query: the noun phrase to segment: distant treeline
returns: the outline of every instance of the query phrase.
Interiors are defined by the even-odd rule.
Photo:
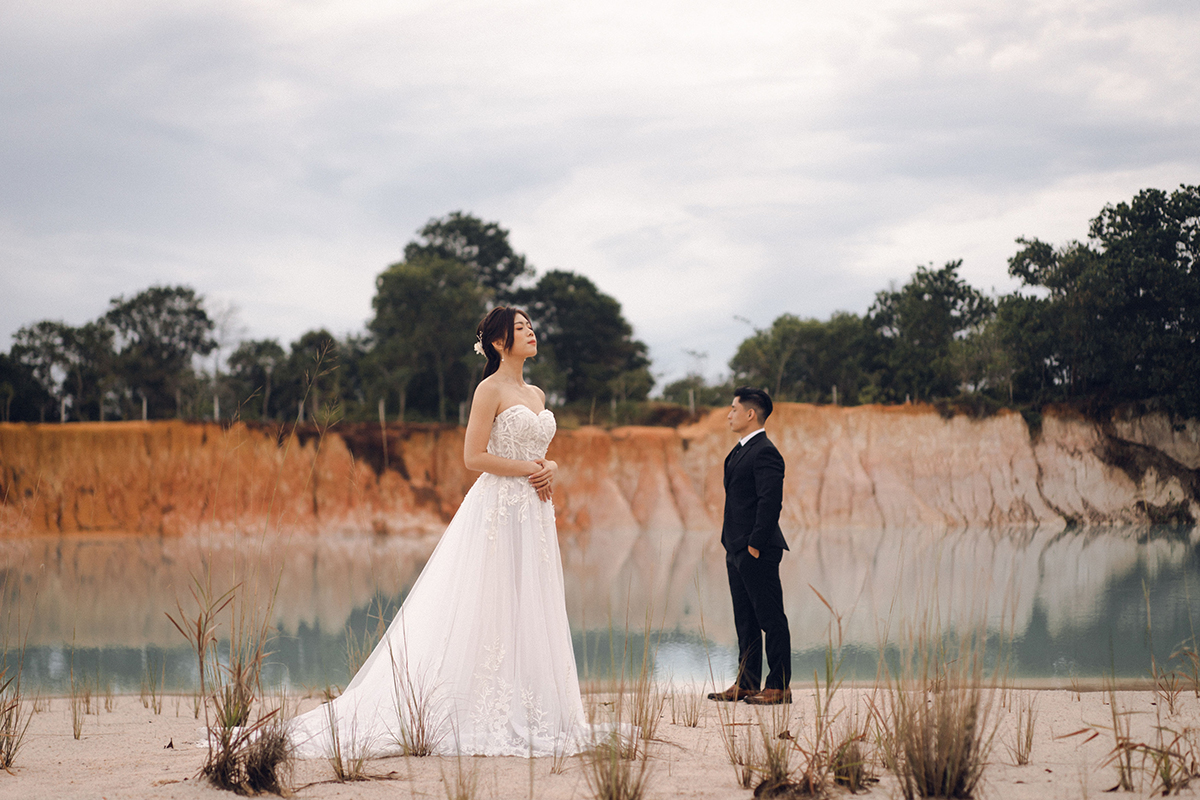
[[[727,402],[730,385],[751,384],[768,388],[777,399],[842,404],[957,401],[979,407],[1013,406],[1036,410],[1047,403],[1069,403],[1093,412],[1135,402],[1190,418],[1200,414],[1200,192],[1199,186],[1182,186],[1175,192],[1144,189],[1129,202],[1106,206],[1090,224],[1088,241],[1054,246],[1035,239],[1019,239],[1020,250],[1009,259],[1009,273],[1024,285],[1018,292],[993,298],[966,284],[957,273],[962,262],[918,268],[904,287],[879,292],[865,316],[836,312],[827,322],[785,314],[741,343],[729,366],[732,374],[727,386],[711,387],[696,374],[664,387],[664,398],[684,403],[689,391],[705,404]]]
[[[216,324],[199,295],[187,286],[155,286],[131,298],[115,297],[103,317],[78,327],[55,321],[41,321],[18,329],[9,355],[0,354],[0,412],[4,421],[32,421],[235,417],[260,420],[375,419],[381,407],[388,419],[455,420],[481,375],[484,360],[473,352],[475,326],[493,304],[515,304],[528,309],[539,329],[539,354],[531,375],[556,404],[643,400],[653,386],[646,346],[635,338],[618,302],[581,275],[555,269],[536,279],[524,256],[513,252],[506,229],[457,211],[429,222],[405,248],[403,260],[386,268],[377,278],[372,317],[366,331],[339,339],[325,329],[308,330],[286,349],[277,339],[241,340],[224,361],[205,358],[217,351]]]
[[[530,366],[532,381],[545,388],[553,404],[587,407],[644,400],[654,386],[646,346],[634,337],[618,302],[581,275],[556,269],[537,277],[499,225],[457,212],[430,221],[404,249],[404,259],[379,274],[368,330],[339,339],[322,329],[307,332],[286,349],[275,339],[241,341],[224,363],[204,359],[218,349],[214,321],[192,288],[154,286],[129,299],[114,297],[105,316],[79,327],[46,320],[19,329],[9,355],[0,354],[0,411],[10,421],[128,419],[178,417],[267,419],[326,418],[374,419],[381,407],[390,419],[454,419],[480,377],[483,361],[472,352],[474,326],[492,304],[513,304],[528,308],[539,331],[539,357]],[[846,404],[942,401],[1033,409],[1062,401],[1094,410],[1141,402],[1183,417],[1200,415],[1200,279],[1196,265],[1200,233],[1200,186],[1182,186],[1175,192],[1145,189],[1129,202],[1105,207],[1091,223],[1088,241],[1057,246],[1023,238],[1008,267],[1023,289],[992,298],[962,281],[959,261],[918,268],[904,287],[879,292],[865,316],[840,311],[824,321],[785,314],[741,343],[720,386],[694,373],[663,388],[664,400],[687,405],[724,405],[733,385],[761,385],[780,400]]]

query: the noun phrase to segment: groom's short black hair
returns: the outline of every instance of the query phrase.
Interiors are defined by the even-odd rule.
[[[757,412],[759,423],[764,423],[773,410],[773,403],[765,390],[744,386],[734,390],[734,397],[740,401],[741,405],[752,408]]]

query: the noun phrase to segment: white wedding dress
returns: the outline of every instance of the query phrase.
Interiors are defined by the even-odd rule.
[[[424,724],[437,754],[536,756],[577,752],[588,745],[593,729],[586,724],[566,610],[562,571],[552,502],[542,502],[526,477],[502,477],[485,473],[472,486],[379,644],[339,698],[293,719],[289,733],[300,757],[327,757],[334,751],[333,725],[341,753],[373,757],[400,754],[415,733],[414,707],[424,707]],[[544,457],[557,427],[552,413],[517,405],[504,410],[494,419],[487,452],[509,459],[530,460]]]

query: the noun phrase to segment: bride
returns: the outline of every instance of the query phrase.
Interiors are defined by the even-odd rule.
[[[472,486],[382,639],[340,697],[294,719],[289,733],[301,757],[327,757],[335,751],[375,757],[413,752],[424,744],[435,753],[518,756],[568,754],[583,749],[591,732],[584,715],[567,615],[552,496],[557,464],[544,456],[557,427],[542,390],[523,381],[523,361],[537,353],[537,339],[527,314],[515,308],[497,307],[478,325],[476,351],[488,358],[483,379],[475,391],[464,444],[465,467],[483,473]]]

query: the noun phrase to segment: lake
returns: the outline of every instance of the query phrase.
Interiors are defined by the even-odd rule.
[[[953,532],[842,530],[794,534],[781,570],[794,645],[795,682],[811,681],[814,668],[823,670],[826,648],[840,641],[846,678],[874,679],[880,650],[892,654],[921,623],[948,633],[986,630],[990,665],[1021,682],[1057,685],[1148,677],[1152,651],[1161,668],[1183,670],[1176,648],[1193,642],[1194,620],[1200,613],[1200,531],[1194,528],[1128,526],[1103,528],[979,530]],[[74,536],[0,539],[0,618],[12,662],[17,642],[26,635],[24,678],[28,691],[65,693],[72,675],[121,692],[137,692],[151,672],[173,690],[191,690],[197,683],[196,659],[166,615],[195,608],[189,590],[195,577],[210,576],[217,594],[237,583],[249,609],[274,597],[268,683],[318,690],[348,681],[347,643],[364,641],[393,614],[437,541],[432,537],[297,535],[289,537],[219,536],[191,539]],[[617,578],[596,584],[597,565],[577,563],[564,546],[568,604],[580,673],[584,679],[608,677],[624,652],[639,663],[645,645],[661,680],[729,683],[736,662],[732,619],[720,544],[710,543],[699,561],[671,553],[646,553],[598,571]]]

